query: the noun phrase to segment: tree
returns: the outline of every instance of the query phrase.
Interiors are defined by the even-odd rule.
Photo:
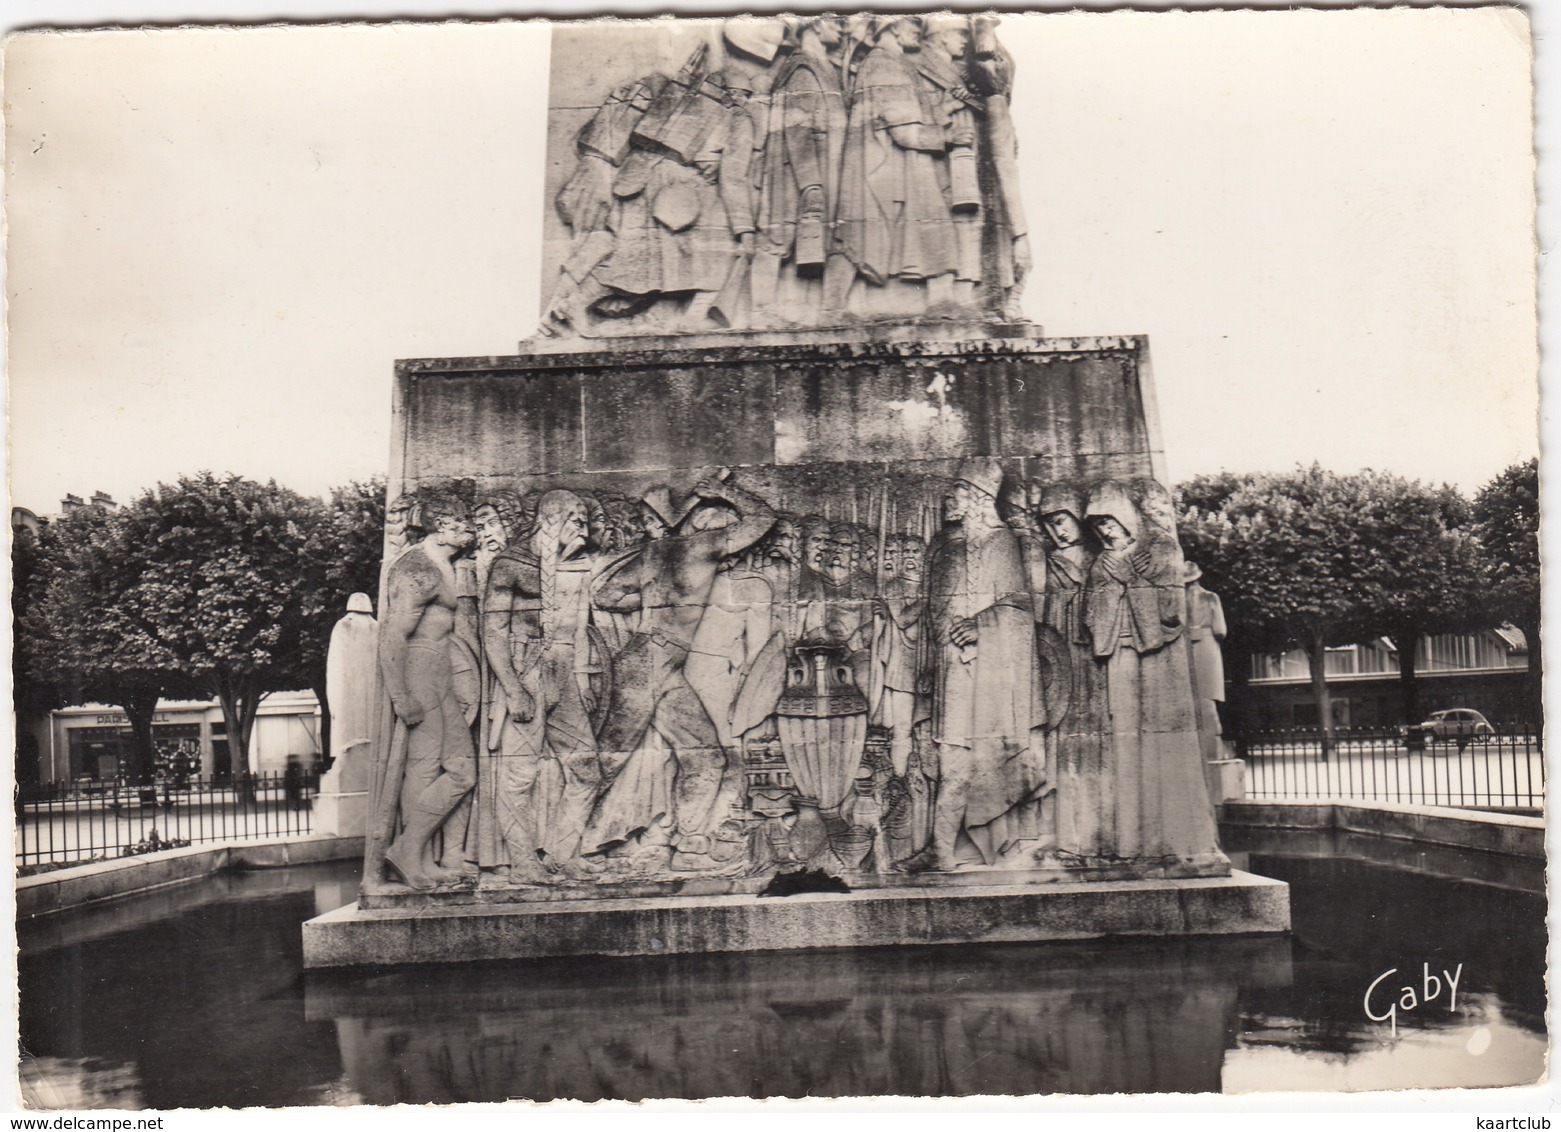
[[[1508,467],[1477,493],[1473,505],[1474,532],[1484,556],[1482,573],[1495,614],[1510,621],[1524,633],[1528,650],[1528,708],[1536,736],[1542,732],[1542,657],[1540,627],[1539,491],[1538,458]]]
[[[1414,724],[1422,718],[1416,669],[1419,642],[1428,635],[1471,631],[1487,627],[1492,622],[1481,584],[1479,550],[1470,527],[1469,502],[1451,486],[1432,487],[1385,473],[1360,473],[1359,552],[1351,561],[1352,573],[1363,604],[1362,617],[1366,627],[1393,638],[1398,654],[1403,723]]]
[[[312,626],[308,613],[310,570],[309,545],[323,519],[323,505],[277,485],[203,472],[151,490],[120,512],[124,553],[138,580],[122,595],[117,613],[137,647],[170,663],[222,707],[237,770],[247,769],[249,744],[259,704],[268,692],[312,685],[311,657],[305,639]]]
[[[153,720],[159,699],[189,696],[196,686],[142,614],[139,593],[142,570],[136,546],[127,538],[126,514],[85,507],[41,529],[31,570],[35,573],[23,591],[35,595],[17,623],[17,658],[35,684],[59,684],[68,700],[102,702],[121,706],[131,726],[132,741],[129,764],[121,769],[130,781],[149,781],[155,762]]]
[[[1325,676],[1327,647],[1392,636],[1398,653],[1404,722],[1420,719],[1415,659],[1422,636],[1478,628],[1488,622],[1467,502],[1450,486],[1433,487],[1376,470],[1338,476],[1315,465],[1288,474],[1202,476],[1180,487],[1179,529],[1188,557],[1200,562],[1223,594],[1232,628],[1231,636],[1245,652],[1275,651],[1298,644],[1305,648],[1324,735],[1325,757],[1333,748],[1331,697]]]
[[[50,575],[42,543],[52,535],[45,521],[36,534],[28,527],[13,527],[11,590],[13,636],[12,667],[14,709],[17,717],[15,764],[17,782],[36,782],[38,769],[38,746],[29,726],[66,702],[59,671],[54,665],[42,663],[49,647],[29,631],[29,615],[43,598]]]
[[[308,547],[308,594],[304,611],[311,624],[302,641],[304,667],[310,674],[310,684],[321,706],[321,747],[327,761],[330,753],[330,710],[326,690],[326,661],[330,636],[337,620],[344,614],[348,597],[355,592],[366,593],[376,604],[381,563],[386,503],[385,477],[377,476],[367,481],[354,481],[333,489],[321,522],[317,524]]]
[[[1324,760],[1335,750],[1331,697],[1326,678],[1326,648],[1362,638],[1362,598],[1353,573],[1361,552],[1361,485],[1356,479],[1336,475],[1315,464],[1291,473],[1205,476],[1189,482],[1179,490],[1179,533],[1188,557],[1199,562],[1208,575],[1208,585],[1222,594],[1230,624],[1239,627],[1241,644],[1249,651],[1278,651],[1298,644],[1306,650],[1321,725]]]

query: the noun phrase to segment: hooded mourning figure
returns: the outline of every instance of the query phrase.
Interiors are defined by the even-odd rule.
[[[1183,558],[1173,530],[1169,494],[1152,479],[1099,484],[1090,494],[1086,519],[1102,546],[1090,569],[1083,614],[1094,656],[1105,665],[1105,721],[1111,747],[1104,786],[1113,796],[1102,817],[1112,825],[1102,834],[1117,856],[1125,858],[1205,858],[1219,854],[1217,832],[1203,776],[1188,666]]]

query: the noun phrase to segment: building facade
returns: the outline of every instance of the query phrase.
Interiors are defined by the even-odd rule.
[[[260,704],[250,743],[248,767],[235,766],[234,755],[220,707],[214,702],[167,702],[159,705],[153,725],[160,769],[201,778],[223,780],[242,770],[264,774],[282,773],[290,758],[297,758],[309,772],[321,768],[320,707],[312,692],[273,693]],[[111,782],[130,756],[133,737],[127,716],[116,706],[90,704],[65,708],[50,713],[35,735],[38,763],[36,781],[42,783]]]
[[[1518,726],[1529,717],[1525,705],[1528,647],[1523,633],[1510,625],[1473,634],[1454,634],[1423,637],[1419,643],[1415,665],[1422,713],[1456,707],[1477,709],[1499,728]],[[1386,636],[1368,644],[1340,646],[1327,650],[1327,671],[1335,726],[1365,728],[1393,727],[1403,722],[1397,645]],[[1250,726],[1258,731],[1320,726],[1321,721],[1312,688],[1306,651],[1299,649],[1280,654],[1253,656],[1246,694]]]

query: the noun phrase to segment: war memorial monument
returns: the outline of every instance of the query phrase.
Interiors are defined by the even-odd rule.
[[[1188,583],[1165,476],[1145,337],[1047,338],[1019,312],[1032,261],[1016,164],[1014,74],[993,18],[940,15],[566,23],[553,27],[541,328],[511,356],[397,362],[388,514],[378,627],[365,869],[359,901],[304,926],[308,967],[584,954],[622,955],[1289,930],[1288,887],[1232,869],[1220,847],[1200,732]]]

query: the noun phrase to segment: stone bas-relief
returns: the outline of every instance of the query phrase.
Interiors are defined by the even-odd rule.
[[[392,532],[379,665],[396,720],[381,777],[381,860],[373,859],[365,894],[436,890],[511,899],[688,891],[756,891],[776,873],[817,868],[858,888],[1021,874],[1039,879],[1217,875],[1227,872],[1203,783],[1185,566],[1175,539],[1167,491],[1149,476],[1034,482],[990,458],[966,458],[941,473],[844,463],[787,479],[774,468],[713,469],[669,484],[635,474],[509,477],[419,484]]]
[[[601,336],[787,328],[971,317],[1016,321],[1030,253],[1018,188],[1012,115],[1013,65],[996,37],[994,16],[892,16],[739,18],[685,23],[680,62],[664,52],[658,70],[617,75],[612,65],[582,78],[573,67],[603,58],[600,45],[623,28],[570,28],[567,80],[592,107],[558,106],[554,109],[590,114],[569,139],[571,169],[552,201],[567,234],[554,277],[544,279],[543,334]]]

